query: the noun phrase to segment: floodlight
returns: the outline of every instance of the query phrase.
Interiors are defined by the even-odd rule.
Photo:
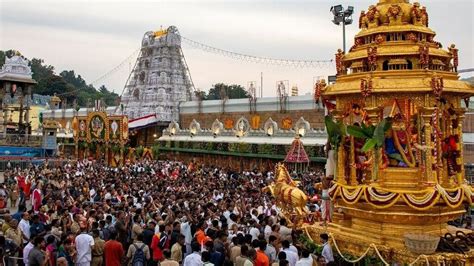
[[[352,6],[347,6],[349,7],[345,10],[345,14],[348,16],[352,15],[354,12],[354,7]]]
[[[354,7],[349,5],[345,11],[342,5],[331,6],[330,13],[331,11],[334,16],[334,20],[333,18],[332,22],[337,25],[343,24],[343,44],[344,52],[346,51],[345,42],[345,26],[348,25],[352,24],[353,21],[352,16],[353,12],[354,14]]]
[[[343,10],[343,9],[342,5],[335,5],[337,6],[332,6],[330,11],[332,12],[334,16],[338,16],[340,12],[341,13]]]

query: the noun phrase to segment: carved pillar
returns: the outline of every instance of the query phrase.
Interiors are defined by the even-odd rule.
[[[351,136],[350,139],[350,166],[351,164],[350,171],[350,185],[358,185],[357,176],[357,171],[356,167],[352,167],[355,163],[355,144],[354,142],[355,140],[353,136]]]
[[[372,164],[371,175],[371,181],[376,181],[384,183],[383,182],[383,174],[379,174],[380,172],[380,168],[382,161],[382,150],[381,148],[379,149],[375,149],[370,153],[371,155]],[[367,107],[369,108],[365,108],[370,124],[374,126],[377,126],[381,119],[381,115],[380,115],[383,109],[383,107]],[[376,102],[374,97],[372,97],[372,106],[375,106]]]
[[[425,176],[424,180],[427,185],[431,185],[437,183],[442,183],[438,179],[437,172],[433,170],[433,165],[436,165],[436,161],[437,159],[433,157],[433,151],[431,148],[437,149],[436,143],[432,143],[431,139],[433,132],[431,124],[431,120],[434,112],[434,108],[430,107],[426,107],[421,110],[424,123],[424,144],[430,148],[422,152],[425,153],[425,162],[420,162],[425,164]]]
[[[19,116],[18,123],[19,129],[23,123],[23,101],[24,99],[23,88],[21,92],[20,91],[19,104]]]
[[[466,108],[458,108],[457,107],[456,112],[458,116],[458,123],[457,132],[455,132],[459,138],[459,144],[458,142],[459,148],[459,150],[460,154],[458,159],[457,157],[456,163],[460,164],[461,166],[461,173],[457,173],[457,180],[459,185],[465,183],[465,173],[464,158],[464,154],[463,133],[463,122],[465,118],[465,114],[467,110]]]
[[[347,184],[346,180],[345,179],[345,170],[344,163],[348,158],[345,157],[347,156],[344,152],[344,147],[342,143],[341,143],[338,148],[337,153],[336,167],[335,180],[342,184]],[[343,112],[340,110],[336,110],[332,112],[337,122],[338,122],[342,121],[343,117]]]
[[[30,107],[28,95],[27,96],[26,100],[25,119],[25,135],[26,141],[28,141],[29,127],[29,113]]]

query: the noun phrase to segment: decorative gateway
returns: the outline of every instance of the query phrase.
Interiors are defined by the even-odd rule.
[[[92,157],[99,160],[104,160],[110,165],[115,166],[123,164],[123,153],[125,144],[128,142],[128,120],[126,116],[109,116],[104,112],[91,112],[86,116],[74,116],[72,124],[73,134],[75,142],[76,154],[76,158]]]

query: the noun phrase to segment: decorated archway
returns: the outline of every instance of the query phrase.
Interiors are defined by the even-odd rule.
[[[126,116],[118,115],[113,115],[111,116],[104,112],[91,112],[86,116],[75,116],[73,120],[73,129],[75,144],[75,154],[77,159],[82,159],[91,157],[97,160],[103,160],[108,164],[112,166],[118,166],[123,164],[124,160],[124,155],[125,145],[128,141],[128,120]]]

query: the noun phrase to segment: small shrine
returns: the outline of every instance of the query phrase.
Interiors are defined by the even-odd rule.
[[[11,58],[5,58],[5,63],[0,70],[0,109],[2,113],[0,116],[0,138],[6,139],[9,142],[13,141],[22,143],[27,146],[28,139],[31,134],[30,115],[29,113],[30,109],[32,89],[37,82],[32,78],[32,72],[28,60],[17,51]],[[18,112],[18,120],[14,119],[13,113]]]
[[[284,162],[288,169],[289,170],[297,173],[301,173],[306,170],[308,165],[310,161],[308,156],[305,150],[302,142],[299,137],[296,137],[293,141],[289,150],[285,158]]]
[[[124,161],[124,156],[127,153],[125,145],[128,141],[128,120],[127,116],[119,115],[107,115],[107,113],[99,108],[98,110],[88,113],[87,116],[75,116],[72,123],[73,133],[75,144],[75,150],[76,158],[81,159],[91,157],[97,160],[102,160],[114,167],[117,166],[123,165]]]

